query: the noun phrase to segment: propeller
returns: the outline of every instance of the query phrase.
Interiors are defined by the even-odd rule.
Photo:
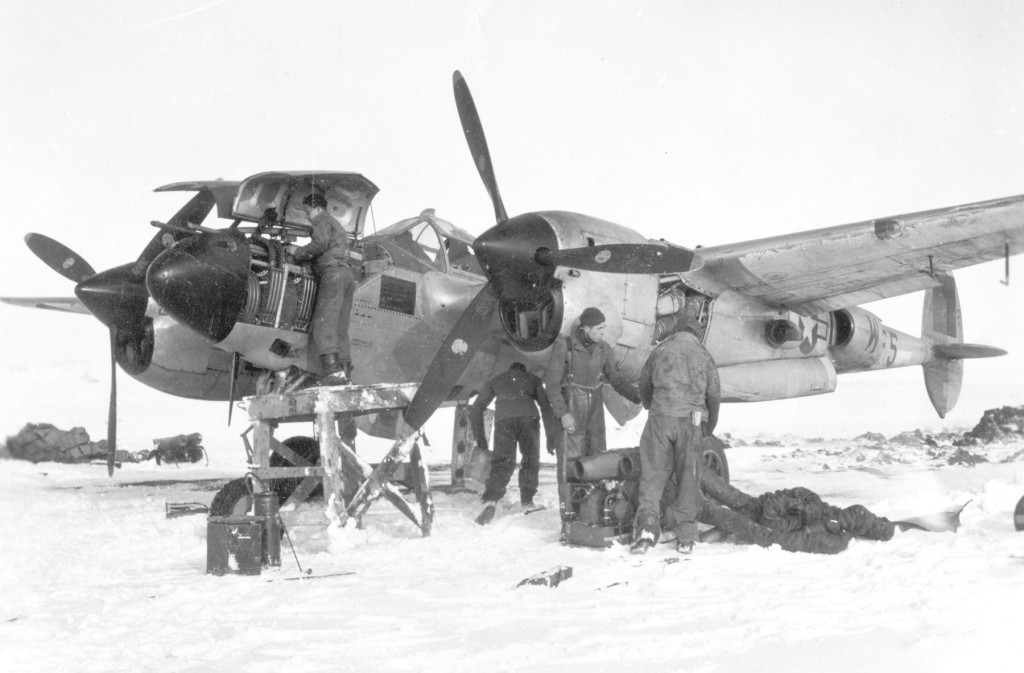
[[[684,248],[654,244],[614,244],[571,249],[559,249],[557,233],[543,213],[529,213],[509,218],[502,200],[481,120],[467,83],[459,71],[453,73],[453,90],[461,124],[472,158],[492,203],[497,224],[473,241],[473,249],[487,276],[487,282],[470,303],[443,341],[422,382],[405,413],[405,423],[414,431],[418,430],[447,397],[459,380],[486,337],[496,309],[501,301],[526,301],[554,282],[554,269],[559,266],[612,273],[665,273],[691,271],[702,263],[697,255]]]
[[[130,373],[140,373],[148,367],[153,351],[152,321],[145,315],[149,297],[145,283],[145,273],[148,266],[161,251],[186,234],[167,231],[157,233],[135,261],[97,273],[84,258],[57,241],[41,234],[30,233],[25,236],[25,241],[30,250],[49,267],[66,278],[76,283],[75,294],[91,313],[109,329],[111,365],[110,393],[108,413],[107,454],[108,475],[112,476],[116,463],[117,402],[116,372],[118,363]],[[169,223],[185,228],[188,222],[197,223],[203,220],[216,202],[210,191],[200,191],[172,217]]]
[[[240,369],[241,357],[238,352],[233,353],[230,374],[229,396],[228,425],[230,426],[232,419],[232,415],[234,404],[237,385],[237,377]]]

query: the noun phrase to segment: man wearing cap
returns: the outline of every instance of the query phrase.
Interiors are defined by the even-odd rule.
[[[344,228],[327,210],[327,199],[319,193],[311,193],[302,200],[303,208],[313,227],[310,244],[294,249],[294,258],[297,263],[312,261],[314,271],[318,277],[317,297],[312,318],[312,340],[319,352],[322,372],[321,383],[328,385],[343,385],[348,383],[352,367],[349,334],[349,327],[355,287],[354,277],[348,261],[348,237]]]
[[[604,315],[597,307],[588,307],[581,313],[578,323],[567,337],[555,341],[545,379],[545,384],[553,412],[561,421],[563,432],[558,443],[557,470],[560,505],[563,523],[572,518],[570,485],[566,483],[566,465],[569,460],[606,451],[602,384],[607,381],[624,397],[635,403],[641,402],[637,386],[628,381],[617,368],[611,346],[603,341],[607,322]]]
[[[640,441],[641,469],[638,510],[634,524],[633,553],[643,554],[658,541],[661,533],[661,505],[665,504],[664,521],[675,533],[677,551],[686,555],[692,551],[698,530],[696,518],[700,504],[700,484],[703,462],[700,450],[701,439],[714,431],[717,422],[720,400],[720,381],[714,361],[699,339],[699,326],[696,320],[698,304],[687,300],[680,330],[663,339],[650,354],[641,371],[639,387],[643,405],[648,409],[648,416]]]
[[[546,393],[540,379],[529,372],[522,362],[514,362],[508,370],[490,379],[479,392],[475,401],[469,408],[469,418],[477,446],[487,449],[487,438],[484,428],[483,413],[492,400],[496,400],[495,404],[493,453],[482,499],[484,507],[475,522],[482,525],[488,524],[494,516],[496,504],[505,494],[507,485],[514,469],[517,443],[521,456],[518,481],[522,508],[525,514],[540,508],[533,500],[537,491],[540,461],[539,448],[539,416],[544,417],[549,453],[554,453],[553,437],[556,432],[557,422],[553,417]]]

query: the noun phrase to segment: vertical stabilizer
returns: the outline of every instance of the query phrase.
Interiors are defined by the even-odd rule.
[[[926,291],[924,301],[922,323],[922,340],[931,346],[942,346],[961,343],[963,335],[962,320],[956,284],[952,275],[936,274],[935,279],[940,282],[939,286]],[[938,358],[923,365],[926,389],[933,406],[942,419],[957,403],[962,383],[963,367],[963,359]]]

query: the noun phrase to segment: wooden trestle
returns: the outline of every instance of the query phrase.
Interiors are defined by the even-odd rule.
[[[429,535],[433,521],[433,504],[430,492],[429,469],[421,454],[418,443],[419,433],[413,433],[397,441],[380,463],[374,466],[358,455],[339,433],[339,429],[350,425],[354,416],[407,407],[417,388],[417,384],[378,384],[307,388],[296,392],[248,397],[244,399],[252,431],[252,472],[257,478],[256,488],[264,490],[269,479],[302,478],[301,482],[285,505],[297,504],[305,500],[320,482],[323,486],[328,520],[343,526],[351,517],[361,524],[362,517],[373,501],[382,496],[410,519],[425,536]],[[312,465],[273,437],[279,423],[312,422],[320,450],[320,465]],[[398,481],[410,486],[417,497],[420,511],[418,516],[394,483]],[[288,459],[294,467],[270,467],[270,456],[272,451]],[[409,463],[402,463],[408,455]]]

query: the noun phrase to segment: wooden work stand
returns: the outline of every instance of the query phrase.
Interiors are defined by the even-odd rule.
[[[252,473],[258,478],[256,487],[265,491],[268,480],[301,477],[302,481],[285,504],[297,504],[305,500],[320,482],[323,486],[328,520],[343,527],[351,517],[361,525],[362,516],[373,502],[382,496],[410,519],[421,531],[423,536],[429,535],[433,520],[433,504],[430,492],[429,471],[418,444],[419,433],[413,433],[397,441],[378,465],[373,466],[358,455],[339,433],[339,426],[343,428],[351,423],[354,416],[407,407],[418,386],[414,384],[378,384],[307,388],[296,392],[248,397],[243,400],[252,426]],[[320,464],[313,465],[273,437],[279,423],[313,422],[320,450]],[[420,506],[419,517],[394,484],[399,481],[411,487]],[[293,467],[270,467],[271,451],[287,458]]]

